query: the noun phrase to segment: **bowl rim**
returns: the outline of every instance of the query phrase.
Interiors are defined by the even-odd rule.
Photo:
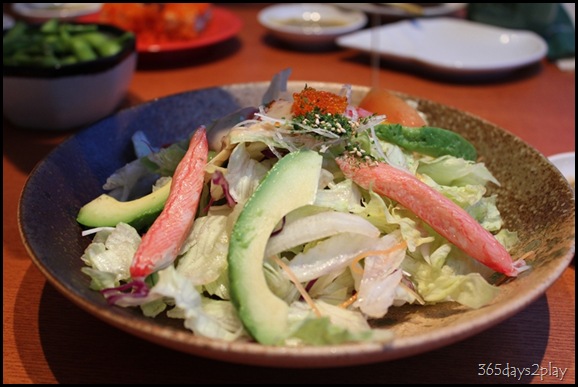
[[[116,66],[133,53],[136,53],[136,36],[133,35],[132,39],[127,39],[123,44],[122,50],[112,56],[100,57],[94,60],[56,67],[17,66],[3,64],[3,77],[38,78],[58,78],[79,75],[86,75],[104,72]],[[117,27],[109,24],[97,23],[88,23],[95,26],[96,25],[99,31],[112,33],[116,35],[121,35],[129,31]],[[66,24],[81,25],[86,25],[87,23],[77,22],[66,22]],[[43,23],[34,23],[28,25],[38,29]],[[3,31],[4,36],[9,30],[9,29]]]

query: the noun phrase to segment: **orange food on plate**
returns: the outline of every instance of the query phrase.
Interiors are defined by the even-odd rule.
[[[391,123],[397,123],[411,127],[419,127],[425,125],[426,123],[415,108],[414,108],[401,98],[397,96],[385,89],[377,88],[373,88],[363,99],[358,106],[373,113],[386,115],[386,122]]]
[[[104,3],[98,20],[104,23],[113,24],[135,33],[139,44],[145,46],[164,43],[185,41],[195,39],[205,28],[210,18],[211,3]]]
[[[347,107],[348,102],[346,97],[325,91],[320,91],[310,87],[305,87],[305,89],[298,93],[294,93],[294,103],[292,107],[292,113],[296,116],[304,115],[314,111],[315,109],[319,109],[321,113],[340,114],[344,112]]]

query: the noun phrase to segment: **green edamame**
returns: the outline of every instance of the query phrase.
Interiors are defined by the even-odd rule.
[[[101,56],[109,56],[114,55],[119,52],[122,48],[122,44],[116,39],[110,39],[106,36],[101,33],[97,32],[87,32],[78,36],[90,44],[92,48],[96,50]]]
[[[20,21],[4,34],[3,41],[3,65],[19,65],[41,67],[58,67],[76,63],[89,61],[104,57],[113,56],[121,51],[126,40],[134,39],[134,34],[128,32],[120,36],[114,36],[104,31],[99,30],[99,26],[95,24],[75,24],[63,22],[56,19],[52,19],[38,26],[28,25]]]
[[[80,61],[88,61],[96,59],[98,56],[89,43],[81,37],[75,36],[70,39],[70,44],[73,52]]]

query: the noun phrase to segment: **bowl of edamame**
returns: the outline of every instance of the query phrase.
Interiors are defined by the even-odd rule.
[[[63,130],[76,129],[98,121],[113,112],[123,101],[136,67],[137,60],[136,39],[133,33],[111,25],[68,22],[52,19],[40,24],[27,24],[20,21],[3,33],[3,113],[5,118],[16,126],[30,129]]]

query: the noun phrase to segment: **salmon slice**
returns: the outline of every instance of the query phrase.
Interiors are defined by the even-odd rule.
[[[411,106],[404,100],[385,89],[377,88],[372,88],[366,95],[359,104],[360,108],[376,114],[382,114],[386,116],[385,122],[390,123],[398,123],[410,127],[420,127],[426,125],[425,121],[416,109]]]

